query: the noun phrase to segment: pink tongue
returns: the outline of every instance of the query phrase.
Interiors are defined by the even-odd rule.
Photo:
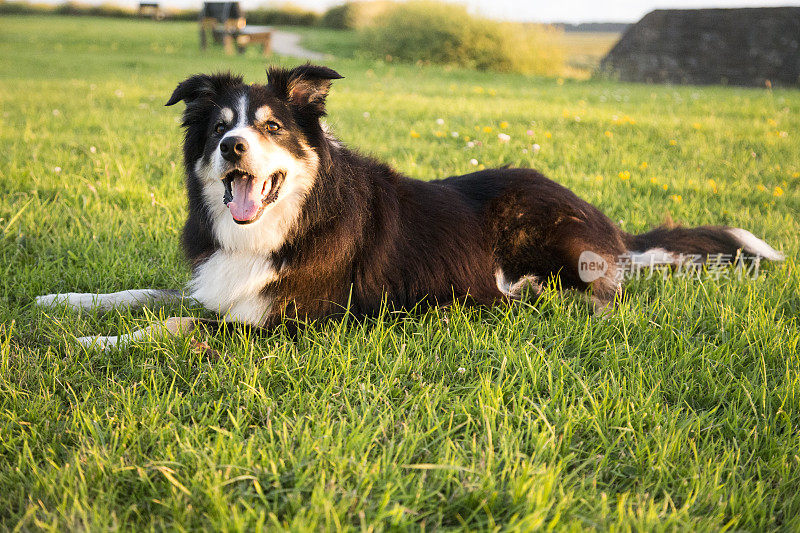
[[[234,219],[241,222],[249,221],[255,218],[262,206],[262,193],[265,185],[264,181],[253,177],[240,177],[234,179],[231,186],[233,199],[227,204]]]

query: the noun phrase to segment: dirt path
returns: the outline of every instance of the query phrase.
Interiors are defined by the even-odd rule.
[[[302,37],[295,33],[280,31],[274,31],[272,39],[272,50],[277,54],[312,60],[320,60],[325,58],[325,54],[305,49],[299,44]]]

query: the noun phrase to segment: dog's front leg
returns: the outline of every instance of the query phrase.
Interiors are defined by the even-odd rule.
[[[153,338],[167,336],[185,335],[190,333],[201,323],[213,322],[207,320],[189,317],[170,317],[164,321],[156,323],[145,328],[140,329],[128,334],[116,336],[100,336],[100,335],[81,337],[76,339],[77,342],[87,348],[94,348],[105,350],[129,344],[131,342],[147,338]]]
[[[52,294],[36,297],[35,301],[37,306],[48,307],[67,305],[75,309],[89,310],[96,309],[106,311],[116,308],[126,308],[135,309],[151,305],[186,302],[190,303],[194,301],[187,297],[182,291],[176,290],[146,289],[136,289],[104,294],[84,293],[66,293]]]

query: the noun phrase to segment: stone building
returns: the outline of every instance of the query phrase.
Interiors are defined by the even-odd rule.
[[[601,62],[601,70],[627,81],[664,83],[721,84],[756,86],[800,86],[800,7],[676,10],[656,10],[648,14],[625,32],[620,40]]]

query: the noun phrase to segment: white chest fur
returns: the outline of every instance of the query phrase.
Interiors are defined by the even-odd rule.
[[[272,298],[262,292],[265,285],[277,279],[277,274],[271,261],[262,255],[218,250],[207,260],[196,269],[195,274],[189,284],[191,296],[209,310],[219,313],[226,320],[258,325],[263,324],[272,306]]]

